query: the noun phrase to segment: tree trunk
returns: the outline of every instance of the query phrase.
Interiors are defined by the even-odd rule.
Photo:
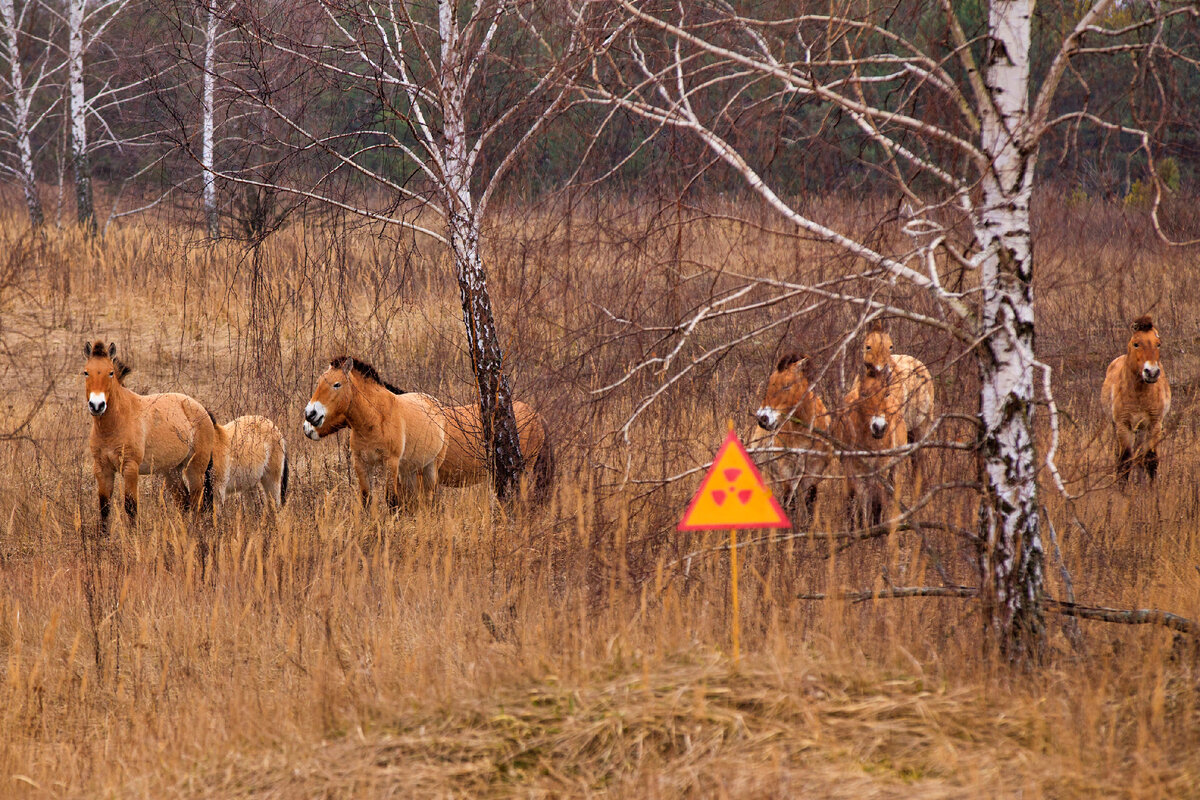
[[[44,217],[36,182],[29,128],[30,98],[25,87],[19,48],[19,27],[13,0],[0,0],[0,23],[4,27],[6,52],[10,68],[10,88],[12,93],[14,134],[16,141],[19,163],[18,168],[32,228],[36,230],[42,226]]]
[[[482,425],[481,438],[496,494],[502,499],[507,498],[516,486],[524,465],[512,402],[511,388],[504,370],[503,355],[493,316],[485,272],[479,250],[479,232],[477,223],[468,215],[451,215],[449,228],[469,353],[479,395]]]
[[[203,203],[208,237],[214,240],[219,238],[219,218],[217,209],[215,176],[213,172],[214,164],[214,111],[215,57],[217,30],[217,17],[214,7],[208,7],[206,21],[202,108],[202,133]]]
[[[87,105],[85,99],[83,29],[85,0],[69,0],[68,21],[69,34],[68,53],[68,70],[71,156],[76,191],[77,219],[90,235],[96,233],[96,227],[89,157],[87,149],[86,119]]]
[[[466,100],[464,45],[455,15],[455,4],[447,0],[439,0],[440,75],[443,144],[443,201],[461,300],[468,347],[479,394],[482,426],[481,440],[496,494],[502,499],[507,498],[516,485],[524,466],[512,402],[511,388],[504,371],[503,354],[494,320],[480,248],[480,224],[470,192],[472,167],[468,154],[465,108]]]
[[[991,3],[985,81],[996,109],[982,115],[981,145],[993,163],[982,182],[983,200],[976,236],[986,255],[980,269],[983,292],[982,330],[988,333],[980,348],[982,443],[981,463],[985,490],[980,516],[981,534],[987,547],[982,563],[986,620],[992,642],[1011,662],[1037,661],[1044,640],[1043,595],[1043,550],[1040,538],[1036,479],[1037,463],[1033,426],[1034,368],[1033,258],[1030,225],[1030,210],[1037,146],[1024,144],[1028,117],[1029,58],[1032,0]]]

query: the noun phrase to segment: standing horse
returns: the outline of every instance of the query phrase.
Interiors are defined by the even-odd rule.
[[[345,427],[351,428],[350,447],[363,505],[369,503],[371,474],[383,465],[385,472],[385,495],[392,508],[400,505],[402,483],[405,498],[417,494],[419,480],[423,483],[425,496],[431,496],[438,482],[440,466],[445,454],[445,416],[438,402],[428,395],[401,391],[383,380],[372,366],[354,358],[340,356],[331,360],[329,368],[320,378],[304,413],[303,430],[309,439],[318,440]]]
[[[929,433],[932,426],[935,401],[933,380],[928,368],[917,358],[904,354],[895,354],[893,342],[890,336],[883,328],[881,321],[875,320],[863,341],[862,350],[863,372],[868,375],[886,375],[899,400],[907,430],[907,443],[916,442]],[[856,378],[852,391],[856,388],[860,379]]]
[[[1117,443],[1117,473],[1120,480],[1128,480],[1135,464],[1140,461],[1149,479],[1155,480],[1158,464],[1158,448],[1163,432],[1163,420],[1171,407],[1171,390],[1160,361],[1161,340],[1150,315],[1144,315],[1135,320],[1132,326],[1133,332],[1127,344],[1127,353],[1117,357],[1108,366],[1101,393],[1102,404],[1113,425]]]
[[[446,422],[446,447],[443,461],[439,470],[439,480],[442,485],[457,487],[472,485],[483,481],[489,474],[480,407],[476,405],[443,406]],[[526,470],[532,470],[533,480],[532,489],[534,497],[542,496],[553,481],[555,466],[554,454],[548,429],[544,417],[524,402],[514,401],[513,410],[517,424],[519,442]]]
[[[227,424],[216,426],[216,444],[214,448],[214,488],[218,502],[224,503],[227,494],[251,491],[258,486],[277,507],[282,507],[286,499],[289,473],[285,439],[272,421],[262,416],[242,416]]]
[[[783,505],[793,517],[799,512],[802,499],[808,520],[812,519],[816,501],[818,486],[831,458],[831,450],[828,439],[830,416],[825,404],[813,389],[806,371],[809,363],[808,356],[791,353],[782,357],[768,380],[766,392],[761,406],[754,414],[759,428],[772,434],[782,447],[806,452],[789,452],[769,463],[769,471],[787,484]]]
[[[906,423],[902,408],[901,391],[894,373],[881,371],[876,373],[864,373],[845,397],[835,427],[835,433],[840,442],[851,451],[865,452],[890,450],[905,445],[908,439]],[[893,496],[899,492],[896,455],[863,455],[844,455],[842,459],[848,479],[850,498],[849,508],[853,524],[877,525],[882,522],[884,512]]]
[[[131,368],[116,358],[116,345],[97,342],[86,344],[84,372],[88,409],[93,421],[89,442],[97,484],[102,531],[107,531],[111,496],[116,472],[123,477],[124,509],[132,522],[137,516],[139,475],[163,473],[168,487],[183,507],[198,510],[210,508],[212,504],[212,479],[215,424],[211,414],[195,399],[179,393],[139,395],[122,385]]]

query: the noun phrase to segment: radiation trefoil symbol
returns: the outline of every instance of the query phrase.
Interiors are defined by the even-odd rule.
[[[743,528],[790,528],[790,523],[770,491],[735,433],[731,430],[719,450],[711,466],[678,526],[677,530],[701,530]]]

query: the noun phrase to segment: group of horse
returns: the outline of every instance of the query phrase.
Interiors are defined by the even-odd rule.
[[[139,475],[162,474],[168,490],[185,510],[202,511],[224,502],[228,494],[261,489],[268,501],[282,507],[287,495],[289,470],[286,440],[273,422],[262,416],[242,416],[222,426],[200,401],[181,393],[139,395],[123,385],[131,368],[118,358],[116,344],[85,343],[85,388],[92,427],[89,442],[98,492],[101,527],[107,531],[116,474],[122,475],[125,511],[132,521],[137,519]],[[445,406],[428,394],[404,391],[383,380],[371,365],[353,357],[337,356],[321,376],[304,412],[303,431],[313,441],[349,427],[352,459],[363,503],[369,503],[372,476],[383,467],[386,499],[393,508],[419,497],[429,499],[438,485],[459,487],[479,483],[489,474],[479,406]],[[513,403],[520,443],[535,494],[545,491],[554,478],[554,454],[544,419],[526,403]]]
[[[830,476],[835,454],[839,454],[848,493],[847,511],[852,525],[881,525],[885,511],[899,500],[903,485],[901,465],[911,459],[915,485],[920,485],[919,445],[936,427],[934,381],[926,365],[913,356],[895,353],[893,340],[877,319],[863,338],[858,372],[840,404],[832,412],[815,390],[809,356],[795,353],[782,356],[768,380],[765,397],[754,415],[758,425],[783,453],[763,466],[783,489],[782,502],[794,518],[803,513],[811,521],[820,483]],[[1135,319],[1125,353],[1110,361],[1100,396],[1105,413],[1112,424],[1117,446],[1117,477],[1126,482],[1139,466],[1151,482],[1156,478],[1163,422],[1171,403],[1170,387],[1160,360],[1161,338],[1149,314]]]

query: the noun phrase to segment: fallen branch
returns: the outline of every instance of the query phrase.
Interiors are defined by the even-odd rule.
[[[1155,624],[1200,638],[1200,623],[1173,613],[1155,609],[1119,609],[1097,606],[1089,606],[1048,597],[1043,599],[1044,606],[1047,610],[1068,616],[1107,622],[1132,625]],[[895,587],[873,591],[847,592],[839,594],[799,594],[797,599],[818,601],[833,598],[855,603],[879,599],[894,599],[920,597],[978,598],[979,592],[977,587],[951,585],[940,587]]]

